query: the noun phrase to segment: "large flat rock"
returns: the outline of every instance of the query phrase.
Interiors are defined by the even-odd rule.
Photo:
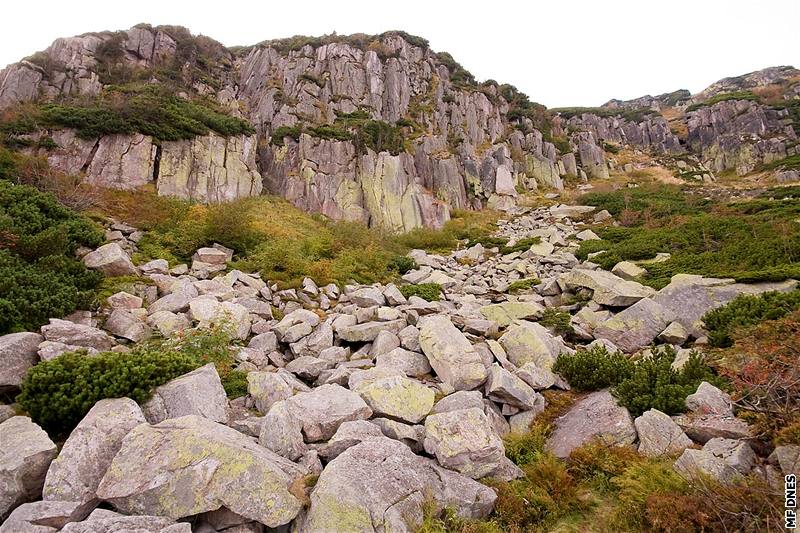
[[[240,515],[270,527],[277,527],[292,521],[303,505],[289,490],[291,483],[306,473],[302,468],[259,445],[239,432],[200,416],[191,415],[165,421],[154,426],[142,424],[133,429],[123,440],[121,447],[97,490],[98,497],[126,514],[150,514],[178,519],[217,509],[223,506]]]

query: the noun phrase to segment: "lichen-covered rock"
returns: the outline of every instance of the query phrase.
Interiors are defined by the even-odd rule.
[[[213,134],[197,137],[189,141],[162,142],[159,168],[156,183],[159,194],[203,202],[214,203],[234,200],[240,198],[259,195],[262,189],[262,181],[255,162],[257,141],[255,136],[235,136],[226,138]]]
[[[489,305],[480,308],[481,314],[489,320],[497,323],[498,327],[506,327],[518,319],[535,320],[541,317],[544,311],[544,307],[534,302],[510,302]]]
[[[509,359],[515,366],[520,367],[528,363],[533,363],[542,368],[547,369],[551,368],[559,354],[568,350],[560,337],[552,335],[546,328],[537,323],[521,320],[512,324],[498,341],[505,351]]]
[[[707,382],[703,381],[698,387],[697,391],[686,398],[686,405],[689,410],[701,414],[714,414],[731,416],[733,413],[730,395]]]
[[[186,415],[196,415],[207,418],[216,422],[227,423],[228,418],[227,409],[227,397],[213,362],[197,369],[156,388],[151,398],[142,406],[146,419],[153,424],[172,418],[182,417]]]
[[[0,424],[0,520],[4,519],[14,509],[22,503],[38,499],[41,495],[48,467],[57,454],[57,448],[44,431],[28,417],[14,416]]]
[[[603,390],[592,393],[575,403],[566,414],[555,420],[555,428],[546,443],[546,448],[559,458],[567,458],[574,449],[594,439],[598,439],[609,445],[630,445],[634,443],[637,435],[631,416],[626,409],[618,404],[608,390]]]
[[[424,503],[430,498],[437,510],[450,508],[459,516],[467,518],[479,518],[487,516],[492,510],[496,496],[491,489],[457,473],[437,466],[431,460],[416,456],[405,444],[383,437],[375,437],[349,448],[330,463],[321,474],[311,494],[311,504],[307,514],[298,526],[298,532],[343,531],[374,533],[389,531],[411,533],[422,523]]]
[[[486,380],[487,372],[481,358],[464,335],[455,327],[447,316],[439,315],[422,317],[418,325],[420,332],[419,340],[422,351],[427,357],[431,366],[441,380],[457,390],[464,390],[473,389],[479,386]]]
[[[142,424],[133,429],[123,440],[121,447],[97,490],[98,497],[125,513],[161,515],[176,519],[214,510],[223,506],[240,515],[270,527],[276,527],[291,522],[302,508],[302,503],[288,490],[292,482],[305,474],[302,469],[254,442],[239,432],[202,417],[191,415],[165,421],[154,426]]]
[[[0,391],[4,392],[18,388],[21,384],[28,370],[39,361],[38,351],[39,344],[44,340],[42,336],[36,333],[22,332],[0,336]]]
[[[371,409],[375,415],[384,416],[411,423],[418,423],[427,416],[433,406],[435,394],[433,390],[419,382],[403,376],[390,376],[360,383],[353,390],[360,395]]]
[[[424,447],[426,452],[435,456],[441,466],[457,471],[476,480],[491,475],[505,466],[505,450],[502,441],[493,429],[482,409],[471,408],[444,412],[428,416],[425,422],[425,434]]]
[[[146,421],[141,409],[133,400],[126,398],[101,400],[94,405],[69,436],[57,457],[49,466],[42,495],[45,500],[76,502],[87,507],[97,503],[96,490],[112,460],[121,447],[122,440],[134,427]]]

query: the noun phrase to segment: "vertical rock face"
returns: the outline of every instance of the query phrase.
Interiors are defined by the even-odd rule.
[[[262,187],[261,178],[257,171],[255,160],[257,142],[255,136],[242,136],[226,138],[211,134],[186,141],[163,142],[161,149],[156,183],[159,195],[174,196],[209,203],[217,203],[260,194]]]
[[[748,100],[726,100],[707,107],[702,107],[688,114],[688,143],[693,150],[701,153],[706,165],[714,171],[733,169],[741,176],[754,170],[757,165],[785,158],[790,155],[787,151],[796,143],[797,137],[787,110],[776,109]]]
[[[27,102],[97,97],[123,72],[155,83],[165,71],[179,83],[179,97],[207,97],[234,116],[250,120],[257,133],[253,136],[202,135],[189,140],[164,142],[139,134],[111,135],[96,139],[81,139],[68,130],[47,131],[59,148],[28,147],[62,172],[85,174],[90,184],[129,190],[154,181],[159,193],[204,202],[221,202],[268,192],[285,197],[304,210],[402,232],[422,225],[438,227],[448,219],[450,209],[512,208],[518,192],[544,187],[562,190],[565,175],[604,180],[616,161],[606,161],[605,142],[663,154],[679,154],[688,148],[702,154],[703,164],[711,170],[736,169],[741,175],[769,162],[798,153],[789,110],[745,100],[727,101],[686,113],[676,124],[657,113],[664,107],[679,108],[724,92],[784,83],[787,100],[800,89],[790,85],[798,71],[786,66],[725,80],[690,99],[687,91],[606,104],[601,112],[550,116],[511,86],[477,82],[447,54],[433,52],[425,40],[395,31],[381,34],[268,41],[243,50],[229,50],[208,38],[191,36],[184,28],[140,25],[125,31],[97,33],[56,40],[49,48],[0,71],[0,110]],[[380,126],[364,136],[365,125]],[[685,139],[674,132],[689,130]]]

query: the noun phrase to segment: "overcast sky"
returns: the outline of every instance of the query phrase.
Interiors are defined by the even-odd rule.
[[[800,0],[672,0],[661,2],[636,0],[471,1],[403,0],[390,2],[333,0],[264,1],[196,0],[191,1],[141,0],[130,2],[63,0],[3,2],[0,29],[0,67],[47,47],[55,38],[93,31],[125,29],[139,22],[180,25],[230,45],[248,45],[264,40],[297,35],[372,33],[398,29],[427,38],[435,51],[447,51],[480,80],[491,78],[503,83],[511,83],[537,101],[551,107],[578,105],[597,106],[612,98],[627,99],[686,88],[695,93],[717,80],[770,66],[790,64],[800,68],[800,40],[797,27],[800,20]]]

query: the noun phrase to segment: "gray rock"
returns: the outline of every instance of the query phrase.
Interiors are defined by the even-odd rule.
[[[298,514],[303,505],[289,491],[290,485],[305,473],[302,469],[254,442],[237,431],[202,417],[191,415],[165,421],[155,426],[139,425],[127,435],[97,491],[98,497],[125,513],[161,515],[176,519],[214,510],[224,506],[237,514],[271,527],[287,524]]]
[[[68,533],[126,533],[130,532],[141,533],[191,533],[191,525],[187,523],[177,523],[172,519],[161,516],[149,516],[145,515],[127,516],[102,509],[96,509],[85,521],[68,523],[61,531]]]
[[[155,424],[165,420],[190,415],[196,415],[207,418],[216,422],[226,423],[228,419],[227,410],[227,397],[213,362],[197,369],[156,388],[151,398],[142,407],[145,417],[150,423]]]
[[[723,460],[738,472],[743,475],[749,474],[756,462],[756,456],[749,444],[744,441],[721,438],[712,438],[703,446],[703,450],[709,452]]]
[[[87,511],[83,510],[80,502],[73,502],[61,501],[57,502],[45,501],[34,502],[22,504],[14,510],[0,527],[0,533],[54,533],[69,523],[81,520],[86,517]]]
[[[16,389],[20,386],[28,370],[39,361],[38,348],[43,339],[41,335],[34,333],[22,332],[0,336],[0,391],[4,392]]]
[[[109,296],[106,300],[106,302],[111,309],[137,309],[142,307],[143,301],[141,297],[122,291],[121,291]]]
[[[638,450],[640,454],[651,457],[676,454],[691,446],[692,442],[675,422],[666,414],[655,409],[650,409],[634,420],[634,424],[639,440]]]
[[[481,385],[486,379],[487,373],[480,356],[463,334],[455,327],[447,316],[435,315],[421,318],[419,323],[420,335],[419,339],[421,348],[428,359],[431,366],[441,380],[457,390],[464,390],[473,389]]]
[[[379,321],[343,326],[339,327],[336,331],[341,340],[349,342],[373,342],[380,332],[385,331],[393,333],[399,333],[407,324],[404,318],[396,320],[383,322]]]
[[[622,307],[629,306],[644,298],[654,295],[653,289],[632,281],[627,281],[607,271],[597,270],[575,269],[561,277],[560,281],[567,289],[572,290],[580,288],[586,288],[593,291],[592,299],[600,305],[615,307]]]
[[[334,366],[332,362],[312,356],[303,356],[295,359],[286,364],[285,369],[295,374],[301,378],[313,380],[319,376],[322,371],[330,369]]]
[[[311,494],[311,505],[305,518],[298,528],[299,532],[307,533],[319,531],[355,531],[376,533],[387,531],[411,533],[422,521],[425,498],[432,499],[437,509],[451,508],[459,516],[467,518],[480,518],[488,515],[492,510],[496,496],[491,489],[461,475],[439,467],[429,460],[417,456],[404,444],[387,438],[375,437],[348,449],[331,462],[324,470]]]
[[[384,436],[380,428],[370,421],[362,420],[357,421],[346,422],[340,425],[333,437],[320,449],[320,455],[328,461],[333,460],[346,450],[361,443],[362,442],[371,438]]]
[[[110,277],[119,276],[136,275],[137,271],[128,254],[121,248],[119,244],[113,242],[104,245],[84,256],[83,261],[87,268],[100,271],[105,275]]]
[[[248,393],[253,399],[257,410],[262,413],[267,413],[274,404],[279,401],[288,399],[298,392],[307,392],[311,390],[309,387],[288,372],[284,371],[276,372],[249,372],[247,375],[248,389]]]
[[[72,432],[64,444],[58,456],[50,465],[44,485],[43,496],[45,500],[77,502],[89,509],[99,502],[96,497],[96,490],[122,443],[123,438],[135,427],[145,421],[141,408],[132,400],[127,398],[101,400],[95,404]]]
[[[360,307],[385,306],[386,300],[381,290],[375,287],[362,287],[349,296],[353,302]]]
[[[623,261],[618,263],[612,268],[611,272],[622,279],[632,281],[647,273],[645,269],[629,261]]]
[[[709,451],[693,449],[690,448],[685,450],[674,464],[675,470],[687,479],[692,480],[697,479],[699,475],[709,476],[714,479],[722,483],[730,483],[736,479],[737,475],[737,471],[726,462]]]
[[[526,383],[535,390],[542,390],[547,389],[555,385],[558,379],[556,375],[550,370],[538,367],[535,363],[528,362],[516,371],[516,376]]]
[[[663,343],[675,345],[682,345],[687,341],[689,334],[681,323],[673,320],[658,336],[657,339]]]
[[[674,313],[651,299],[645,297],[630,307],[618,313],[595,328],[594,333],[596,338],[609,340],[621,350],[630,353],[649,345],[675,318]]]
[[[513,406],[523,410],[530,410],[535,408],[540,403],[544,408],[544,399],[520,378],[496,364],[489,367],[489,375],[485,387],[486,394],[491,400]]]
[[[431,410],[431,414],[436,414],[450,411],[468,409],[474,408],[483,409],[483,399],[482,394],[478,391],[458,391],[446,396],[437,402]]]
[[[444,412],[428,416],[425,422],[425,433],[424,448],[427,453],[434,455],[441,466],[455,471],[474,479],[490,476],[505,466],[505,450],[502,441],[494,431],[482,409],[471,408]]]
[[[420,352],[421,350],[419,343],[419,330],[414,326],[410,325],[402,329],[398,334],[401,343],[401,347],[408,350],[416,352]]]
[[[307,442],[316,442],[330,439],[343,422],[367,419],[372,415],[372,411],[358,394],[337,385],[324,385],[310,391],[297,394],[286,401],[290,411],[297,419],[301,420],[303,434]]]
[[[157,329],[162,336],[168,338],[179,332],[183,331],[191,327],[191,323],[187,317],[183,314],[178,314],[167,311],[158,311],[147,317],[147,324],[153,328]]]
[[[752,433],[750,428],[746,422],[731,415],[708,414],[706,415],[690,413],[690,414],[673,417],[673,419],[693,441],[704,443],[713,438],[718,437],[733,439],[743,439],[752,438]]]
[[[150,329],[144,321],[144,315],[140,314],[135,314],[133,311],[125,309],[115,309],[107,319],[104,325],[105,329],[117,337],[121,337],[129,340],[133,342],[139,342],[149,337],[151,333]]]
[[[653,299],[666,310],[674,315],[675,319],[681,323],[692,336],[699,337],[703,335],[702,323],[701,319],[708,311],[722,306],[741,294],[758,294],[770,290],[785,291],[792,290],[798,283],[792,280],[776,283],[743,284],[735,283],[730,279],[705,278],[694,275],[680,274],[673,277],[670,284],[660,290]]]
[[[499,342],[505,351],[509,359],[515,366],[520,367],[528,363],[533,363],[541,368],[550,369],[561,352],[568,351],[562,339],[553,335],[544,327],[537,323],[525,321],[517,321],[509,327],[507,331],[500,337]]]
[[[407,376],[414,377],[420,377],[431,373],[432,369],[427,358],[422,353],[407,350],[403,348],[398,347],[390,351],[377,355],[375,363],[376,367],[388,367],[395,368],[404,372]]]
[[[797,472],[798,468],[796,467],[800,466],[800,446],[796,445],[782,445],[775,448],[768,458],[770,464],[778,466],[783,474],[786,475]]]
[[[287,401],[282,400],[273,404],[262,423],[258,441],[261,445],[275,453],[290,460],[295,461],[306,453],[307,449],[302,434],[302,422],[293,413]]]
[[[592,393],[575,403],[566,414],[555,420],[554,430],[546,443],[546,449],[560,458],[567,458],[573,450],[594,439],[598,439],[609,445],[632,445],[636,438],[636,431],[630,415],[625,407],[619,406],[608,390],[603,390]]]
[[[11,511],[21,504],[38,499],[41,495],[48,467],[57,454],[56,446],[42,429],[27,417],[21,416],[14,416],[0,424],[0,492],[0,519],[5,519]]]
[[[58,342],[72,346],[77,346],[89,348],[93,348],[99,351],[103,351],[111,349],[116,343],[113,338],[101,330],[90,326],[80,325],[65,320],[55,319],[50,319],[49,324],[42,326],[41,330],[44,337],[47,341]]]
[[[686,398],[686,405],[689,410],[702,415],[713,414],[732,416],[733,414],[730,395],[724,392],[707,382],[703,381],[698,387],[697,391]]]

